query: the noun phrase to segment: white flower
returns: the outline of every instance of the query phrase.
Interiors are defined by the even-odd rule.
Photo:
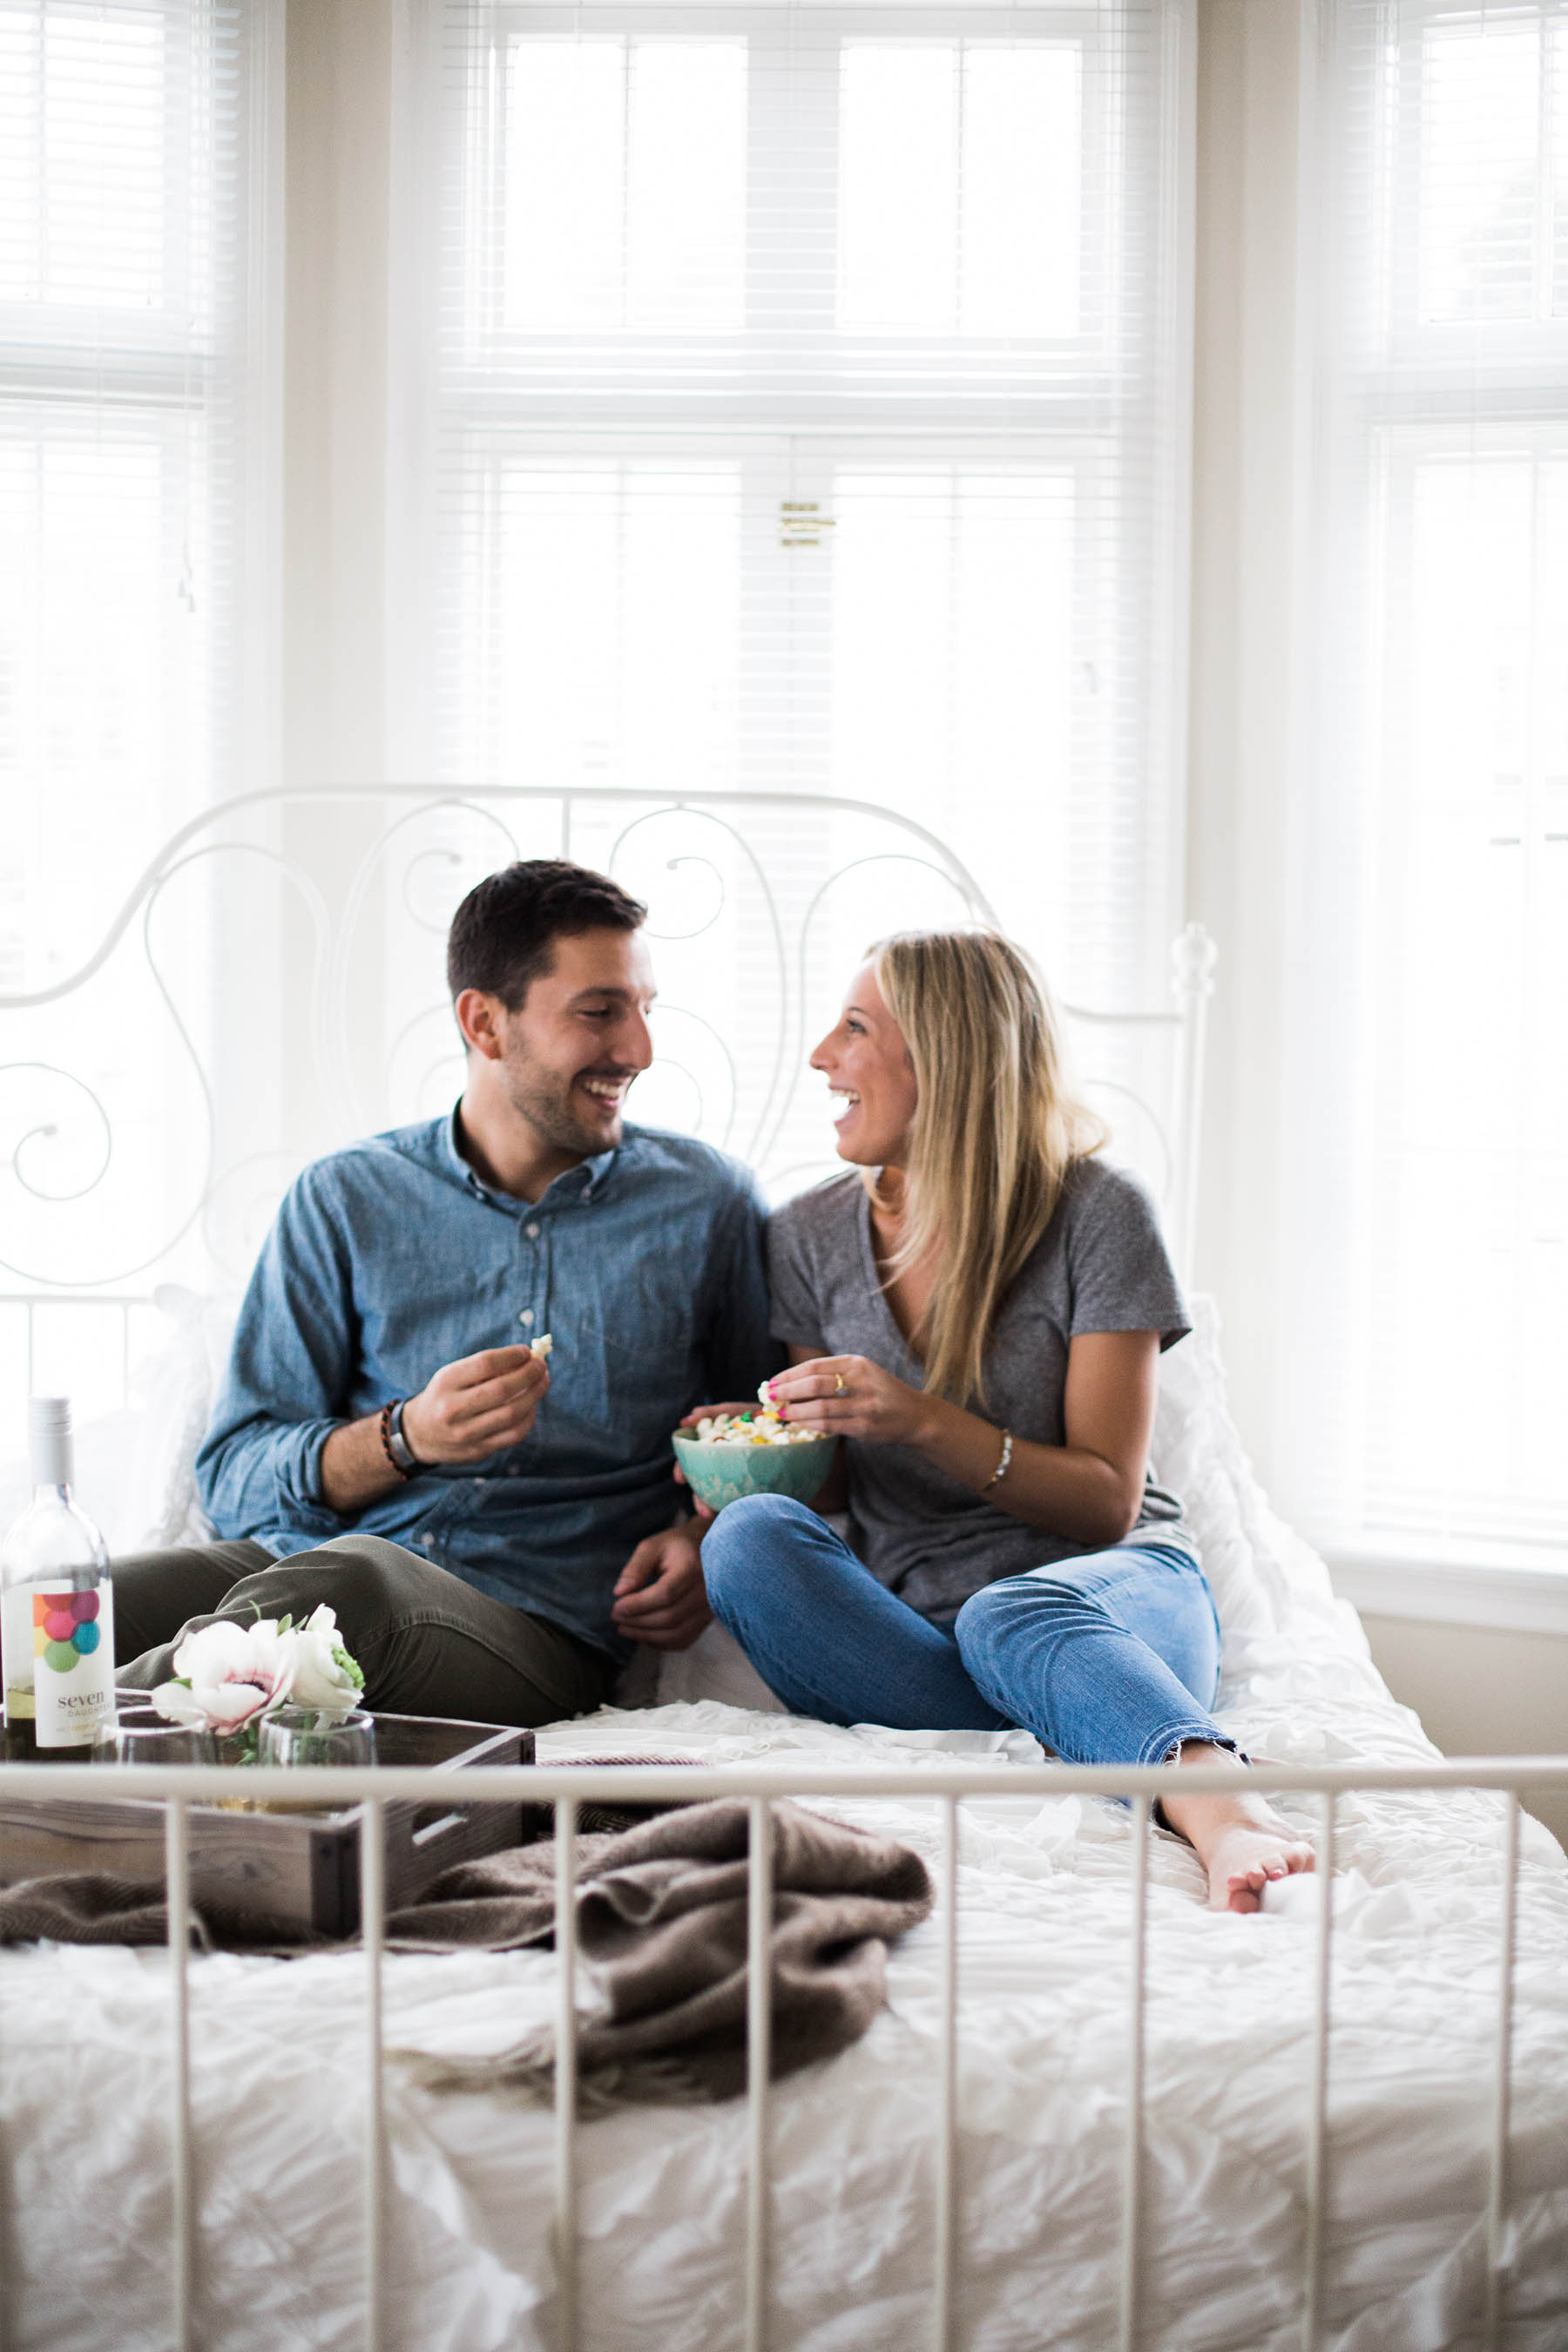
[[[173,1657],[176,1679],[159,1686],[152,1695],[153,1706],[166,1718],[223,1733],[232,1732],[283,1704],[290,1696],[300,1659],[300,1635],[285,1621],[261,1620],[250,1625],[222,1618],[185,1637]]]
[[[298,1651],[291,1696],[295,1705],[343,1715],[360,1704],[363,1686],[363,1674],[342,1643],[332,1608],[321,1603],[297,1633]]]
[[[289,1701],[327,1713],[345,1714],[360,1703],[363,1675],[342,1642],[332,1608],[322,1604],[298,1628],[288,1618],[258,1620],[254,1624],[222,1618],[185,1637],[174,1655],[175,1677],[152,1692],[153,1706],[167,1719],[223,1734],[237,1731]]]

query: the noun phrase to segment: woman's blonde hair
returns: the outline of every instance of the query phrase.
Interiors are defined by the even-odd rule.
[[[1109,1139],[1102,1121],[1068,1090],[1058,1019],[1045,983],[1026,954],[996,932],[977,930],[898,933],[872,947],[868,955],[886,1005],[907,1044],[919,1092],[901,1199],[904,1234],[891,1265],[891,1279],[934,1251],[938,1269],[925,1317],[914,1338],[925,1361],[925,1388],[958,1402],[984,1399],[983,1354],[1005,1294],[1051,1221],[1071,1166]],[[876,1199],[878,1175],[867,1173],[867,1185]]]

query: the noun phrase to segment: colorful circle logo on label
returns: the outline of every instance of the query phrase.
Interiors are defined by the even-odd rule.
[[[61,1675],[71,1671],[82,1658],[95,1652],[101,1637],[99,1622],[100,1597],[96,1591],[35,1593],[33,1600],[34,1656]]]

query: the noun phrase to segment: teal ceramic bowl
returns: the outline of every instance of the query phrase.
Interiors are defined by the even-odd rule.
[[[781,1445],[736,1445],[700,1440],[684,1430],[675,1432],[672,1439],[675,1454],[690,1490],[715,1513],[730,1502],[750,1495],[767,1493],[782,1494],[809,1503],[827,1478],[837,1440],[829,1435]]]

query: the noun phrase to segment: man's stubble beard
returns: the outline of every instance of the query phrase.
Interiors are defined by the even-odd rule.
[[[624,1121],[624,1097],[610,1134],[586,1127],[579,1118],[573,1101],[573,1089],[578,1079],[590,1076],[626,1079],[628,1086],[637,1074],[616,1069],[575,1072],[569,1080],[542,1070],[525,1054],[507,1054],[502,1062],[508,1102],[548,1148],[585,1160],[620,1142]]]

